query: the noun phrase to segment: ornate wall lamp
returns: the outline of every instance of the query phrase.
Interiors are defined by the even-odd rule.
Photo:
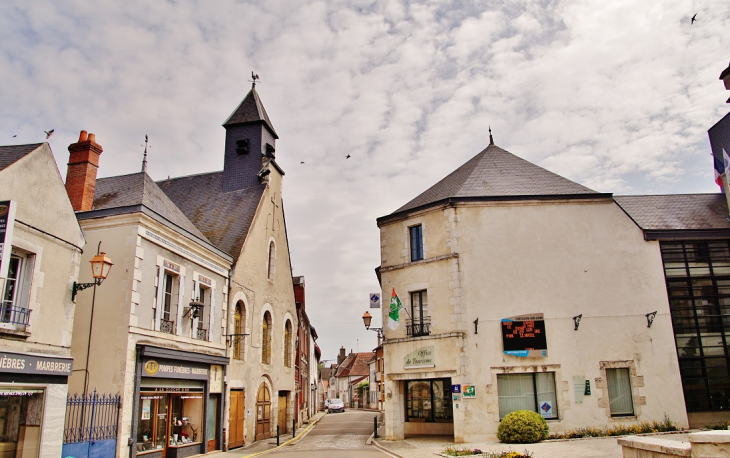
[[[107,277],[112,266],[113,265],[111,261],[104,252],[98,252],[97,255],[92,258],[90,262],[94,281],[90,283],[80,283],[74,282],[72,292],[72,301],[75,301],[75,297],[78,292],[91,287],[100,285]]]
[[[651,327],[656,316],[657,312],[658,311],[653,311],[655,312],[651,312],[645,315],[647,319],[647,327]]]
[[[362,317],[366,330],[374,331],[377,332],[379,341],[381,339],[383,339],[384,341],[383,328],[377,328],[373,327],[373,328],[370,327],[372,319],[372,317],[367,310]]]
[[[232,347],[235,342],[243,340],[245,337],[251,335],[246,333],[247,334],[229,334],[225,336],[226,338],[227,346]]]
[[[189,307],[187,308],[184,316],[191,315],[191,319],[200,318],[205,305],[196,298],[189,303]]]

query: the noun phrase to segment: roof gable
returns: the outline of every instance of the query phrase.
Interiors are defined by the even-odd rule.
[[[252,88],[240,104],[229,117],[223,125],[223,127],[236,124],[256,122],[263,122],[271,132],[276,139],[280,138],[276,133],[256,90],[253,86]]]
[[[0,172],[24,157],[28,154],[40,147],[44,143],[38,143],[36,144],[16,145],[0,146]]]
[[[488,147],[424,192],[394,212],[394,214],[435,203],[450,198],[504,198],[518,196],[570,196],[588,194],[602,195],[597,192],[538,166],[490,143]]]

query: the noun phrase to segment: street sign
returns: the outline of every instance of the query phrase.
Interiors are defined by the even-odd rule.
[[[461,393],[461,385],[459,384],[454,384],[451,386],[452,392],[452,393],[456,394]]]
[[[370,308],[380,308],[381,306],[380,293],[371,293],[370,296]]]
[[[464,399],[472,399],[476,398],[476,389],[475,385],[466,385],[466,383],[463,387],[463,395]]]

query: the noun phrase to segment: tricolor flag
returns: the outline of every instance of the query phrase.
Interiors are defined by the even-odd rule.
[[[396,330],[399,325],[399,310],[403,307],[401,302],[396,293],[393,287],[388,321],[388,328],[392,330]]]
[[[722,175],[725,171],[726,168],[724,164],[725,160],[721,161],[713,154],[714,162],[714,168],[715,182],[720,186],[721,190],[723,189],[722,180]],[[726,154],[723,147],[723,156],[727,155]]]

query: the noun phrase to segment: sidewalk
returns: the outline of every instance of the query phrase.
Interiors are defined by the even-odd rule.
[[[319,421],[326,415],[325,412],[318,412],[299,427],[298,427],[294,435],[290,432],[285,434],[280,434],[280,444],[277,448],[275,436],[269,439],[260,440],[248,445],[225,452],[216,451],[205,455],[206,457],[215,458],[246,458],[263,455],[278,448],[294,444],[306,436],[313,427]]]
[[[484,452],[516,451],[521,453],[527,451],[531,453],[533,458],[622,458],[622,448],[617,442],[618,437],[607,437],[603,438],[593,438],[547,441],[535,444],[503,444],[496,441],[487,443],[474,443],[456,444],[456,447],[469,450],[478,449]],[[373,441],[374,445],[400,458],[422,458],[442,453],[445,445],[453,445],[453,437],[447,436],[420,436],[397,441],[387,441],[381,438]],[[674,434],[662,434],[660,438],[672,440],[687,441],[687,432]]]

